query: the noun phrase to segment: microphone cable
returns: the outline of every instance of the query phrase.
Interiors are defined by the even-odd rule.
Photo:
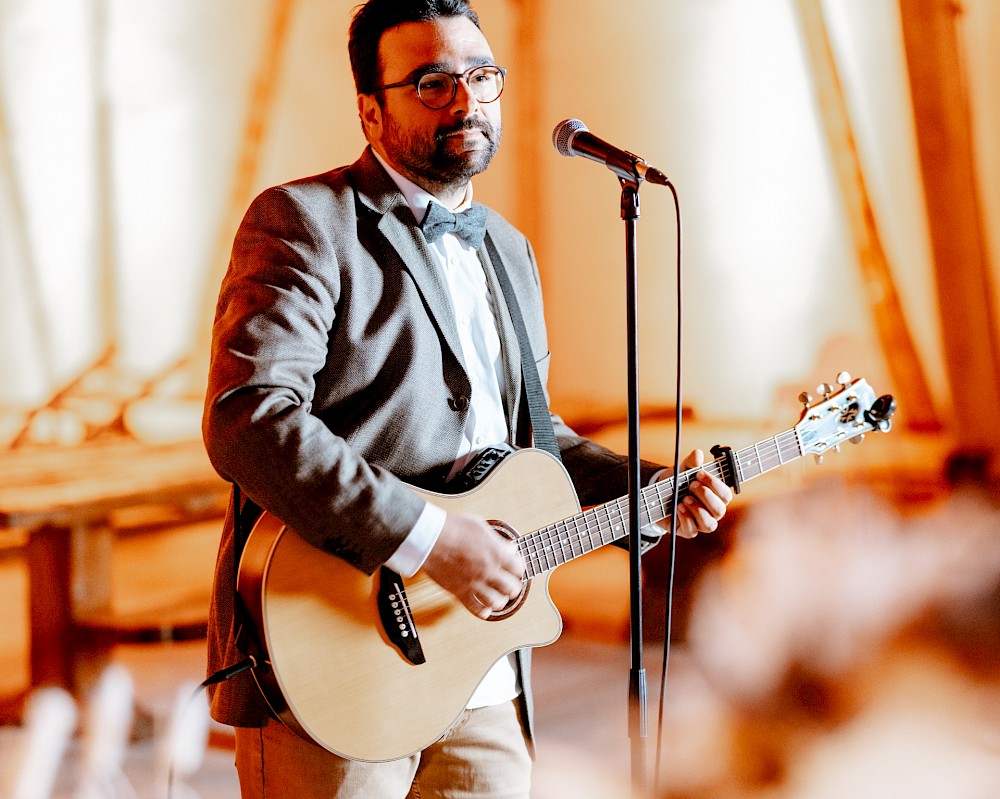
[[[674,202],[676,234],[676,365],[675,388],[675,429],[671,515],[669,538],[669,561],[664,609],[665,618],[664,631],[664,645],[661,672],[653,788],[659,787],[664,726],[664,709],[671,642],[673,595],[675,576],[677,516],[679,494],[680,454],[682,423],[682,313],[683,309],[682,274],[682,229],[679,197],[673,182],[669,181],[666,185],[670,189]]]

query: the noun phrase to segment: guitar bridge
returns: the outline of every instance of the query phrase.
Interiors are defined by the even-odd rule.
[[[384,630],[390,642],[411,664],[418,665],[426,662],[409,605],[402,579],[399,574],[383,566],[380,570],[379,585],[377,596],[377,605],[380,619]]]

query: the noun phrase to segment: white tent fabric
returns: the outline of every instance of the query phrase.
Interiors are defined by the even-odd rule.
[[[554,358],[553,396],[573,404],[621,404],[624,396],[624,282],[617,182],[599,166],[554,154],[547,133],[563,117],[580,117],[600,136],[641,154],[672,177],[680,192],[685,223],[686,401],[710,419],[769,419],[780,387],[828,378],[825,352],[852,362],[836,364],[884,384],[887,378],[834,180],[793,3],[789,0],[639,1],[626,14],[615,4],[480,0],[476,6],[499,61],[511,69],[504,101],[506,143],[492,169],[476,183],[476,194],[532,233],[542,263]],[[252,100],[263,79],[273,88],[250,181],[252,190],[351,161],[362,147],[345,47],[353,0],[287,0],[289,28],[275,44],[274,15],[283,0],[1,0],[0,16],[0,413],[10,417],[42,404],[109,354],[115,370],[140,384],[186,362],[185,391],[193,397],[202,383],[210,310],[238,216],[232,206]],[[874,205],[921,357],[940,401],[947,402],[927,242],[896,4],[891,0],[825,0],[825,9]],[[673,212],[667,192],[647,186],[639,225],[643,396],[668,404],[673,394]],[[969,61],[984,175],[1000,172],[992,88],[1000,14],[984,0],[966,3]],[[1000,215],[995,181],[984,181],[986,210]],[[517,156],[532,148],[539,173],[526,175]],[[276,69],[261,73],[264,55],[277,45]],[[535,58],[526,57],[525,27],[538,43]]]

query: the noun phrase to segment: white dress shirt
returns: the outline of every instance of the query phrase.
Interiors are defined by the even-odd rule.
[[[480,450],[510,441],[503,405],[504,377],[500,342],[492,298],[483,268],[476,251],[457,235],[447,234],[436,242],[427,244],[445,277],[458,329],[462,358],[472,387],[468,417],[451,472],[454,477]],[[428,501],[409,535],[387,561],[386,566],[405,577],[416,574],[436,542],[445,522],[446,510]],[[470,708],[494,705],[513,699],[519,692],[513,655],[498,661],[482,681],[468,704]],[[435,197],[401,175],[375,153],[376,157],[403,194],[418,224],[423,220],[429,202],[438,202]],[[453,212],[464,210],[472,204],[472,188],[470,184],[467,194]]]

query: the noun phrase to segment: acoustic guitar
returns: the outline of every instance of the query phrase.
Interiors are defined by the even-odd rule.
[[[474,489],[453,496],[412,489],[450,512],[476,515],[489,521],[498,532],[513,539],[527,567],[519,597],[486,621],[472,615],[456,599],[421,572],[404,581],[387,569],[368,575],[309,544],[277,518],[265,512],[249,535],[238,572],[238,592],[250,615],[262,650],[253,675],[275,714],[291,729],[339,756],[366,761],[385,761],[412,754],[438,739],[453,724],[492,665],[515,649],[550,644],[561,634],[561,618],[548,593],[548,579],[554,568],[628,535],[629,505],[627,496],[581,512],[573,486],[561,463],[543,450],[523,449],[505,457]],[[888,431],[896,403],[889,394],[878,398],[864,379],[853,380],[844,372],[837,392],[828,386],[823,400],[804,410],[799,422],[791,429],[738,451],[716,447],[713,461],[677,475],[679,498],[684,499],[701,468],[734,487],[813,452],[818,456],[848,440],[859,441],[867,431]],[[673,506],[673,477],[641,490],[641,526],[668,517]]]

